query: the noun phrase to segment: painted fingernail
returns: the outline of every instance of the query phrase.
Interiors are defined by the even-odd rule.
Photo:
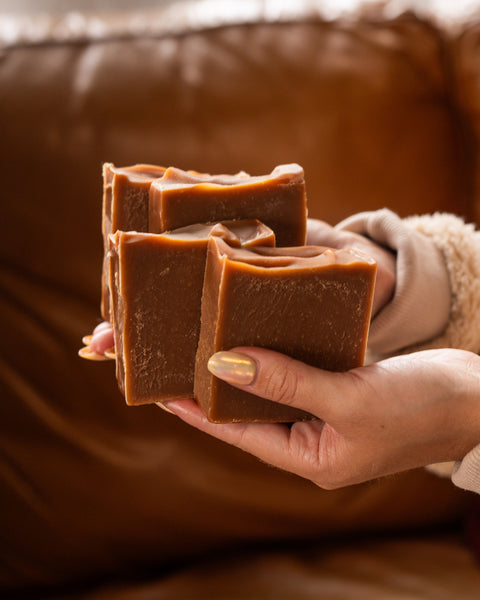
[[[247,356],[238,353],[226,351],[222,351],[214,354],[208,361],[208,369],[212,374],[229,383],[241,385],[247,385],[253,382],[256,374],[256,364],[254,360]]]
[[[169,409],[166,404],[158,402],[159,403],[156,403],[157,406],[166,412],[170,413],[171,414],[176,414],[171,410]]]
[[[92,350],[91,350],[90,346],[85,346],[78,351],[78,355],[83,358],[88,360],[99,361],[103,361],[108,360],[103,354],[99,354]]]

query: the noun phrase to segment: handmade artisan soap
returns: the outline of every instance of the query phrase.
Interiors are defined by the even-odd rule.
[[[158,233],[198,222],[208,222],[232,219],[257,219],[271,228],[275,234],[277,246],[292,246],[305,244],[307,211],[304,173],[302,168],[297,164],[279,165],[268,175],[253,178],[243,172],[236,175],[205,176],[172,168],[167,169],[162,177],[153,182],[150,189],[149,220],[149,231]]]
[[[109,235],[118,230],[148,232],[149,200],[150,183],[165,173],[166,168],[153,165],[141,164],[120,168],[115,167],[112,163],[105,163],[103,167],[103,205],[102,228],[104,243],[104,257],[102,273],[102,288],[101,311],[104,320],[110,320],[109,292],[108,287],[109,276],[108,271],[108,259]]]
[[[272,231],[258,221],[248,220],[205,225],[193,225],[165,234],[158,234],[118,231],[110,236],[110,286],[118,384],[129,405],[159,402],[175,398],[192,397],[195,360],[200,324],[201,299],[208,238],[212,236],[220,236],[233,246],[274,245],[275,239]]]
[[[335,250],[310,246],[291,248],[253,248],[248,250],[232,248],[219,238],[209,239],[202,304],[201,329],[197,354],[194,391],[195,397],[209,419],[214,422],[288,422],[310,418],[308,414],[300,410],[263,399],[238,389],[211,375],[207,368],[208,359],[217,351],[230,349],[236,346],[258,346],[278,351],[316,367],[334,371],[348,370],[363,364],[368,332],[376,269],[375,261],[359,251],[352,249]]]

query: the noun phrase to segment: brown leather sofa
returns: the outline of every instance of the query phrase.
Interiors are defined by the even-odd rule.
[[[296,161],[305,167],[310,215],[333,223],[353,212],[387,206],[403,215],[435,211],[451,211],[471,220],[479,220],[480,58],[480,20],[459,10],[449,16],[396,9],[398,2],[334,12],[333,2],[217,2],[207,0],[130,14],[0,17],[0,171],[1,175],[0,256],[0,597],[5,598],[45,598],[94,600],[207,599],[478,599],[480,572],[465,530],[475,497],[422,469],[345,489],[325,492],[308,482],[269,467],[194,430],[156,407],[128,408],[116,387],[113,363],[90,363],[77,357],[82,337],[99,322],[101,239],[101,165],[106,160],[121,166],[142,161],[210,172],[268,173],[276,164]]]

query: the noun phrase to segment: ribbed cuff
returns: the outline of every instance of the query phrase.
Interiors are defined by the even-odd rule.
[[[396,286],[393,299],[378,313],[371,323],[369,337],[369,351],[377,355],[387,355],[424,342],[437,336],[445,329],[449,319],[451,300],[449,276],[442,253],[430,238],[416,231],[394,213],[386,208],[375,212],[363,212],[348,218],[337,225],[338,229],[347,230],[367,236],[375,242],[389,248],[397,253],[396,268]]]
[[[465,456],[463,460],[455,463],[452,474],[452,481],[457,487],[478,493],[480,493],[480,444],[475,447]]]

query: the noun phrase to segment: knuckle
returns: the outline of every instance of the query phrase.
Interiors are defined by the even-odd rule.
[[[284,404],[291,404],[294,400],[296,396],[300,381],[299,375],[295,369],[290,368],[288,363],[274,367],[264,380],[264,388],[265,396],[269,399]]]
[[[334,490],[343,488],[353,483],[353,479],[350,473],[335,473],[331,471],[325,471],[317,475],[313,482],[319,487],[326,490]]]
[[[322,464],[321,468],[317,468],[315,477],[312,477],[312,481],[314,481],[316,485],[326,490],[333,490],[338,488],[343,487],[344,483],[342,478],[336,471],[336,469],[332,469],[330,465],[324,461],[324,464]]]
[[[345,373],[346,380],[348,384],[349,394],[343,398],[344,403],[348,403],[348,414],[350,418],[361,419],[362,417],[366,418],[370,418],[369,411],[370,401],[378,396],[378,391],[365,374],[363,368],[351,370]]]
[[[331,481],[327,479],[320,479],[314,481],[315,484],[322,489],[326,490],[327,491],[331,491],[345,487],[341,484],[339,484]]]

